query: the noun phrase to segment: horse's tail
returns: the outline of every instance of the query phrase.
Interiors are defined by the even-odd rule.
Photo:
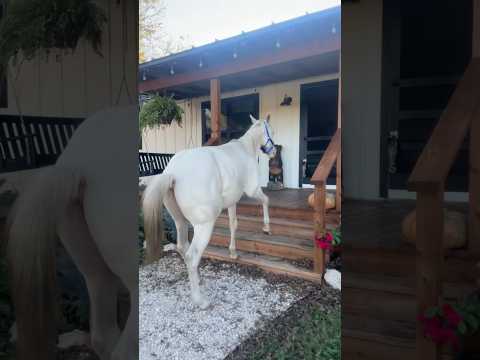
[[[156,176],[144,191],[143,198],[142,207],[144,222],[144,229],[146,245],[146,256],[145,261],[148,263],[158,260],[162,254],[164,234],[163,213],[163,200],[168,191],[172,189],[174,184],[174,179],[172,174],[162,174],[157,176]]]
[[[76,197],[80,196],[81,177],[68,170],[54,166],[47,169],[32,180],[25,190],[20,194],[15,203],[8,221],[7,229],[8,233],[7,255],[9,266],[12,296],[15,312],[17,331],[17,359],[23,360],[36,359],[45,360],[55,358],[57,309],[56,302],[56,270],[55,261],[56,227],[59,218],[69,202]]]

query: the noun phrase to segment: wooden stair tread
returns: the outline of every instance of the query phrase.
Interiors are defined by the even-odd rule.
[[[286,236],[276,235],[270,235],[262,233],[241,231],[236,231],[236,239],[239,240],[254,241],[285,246],[290,247],[294,247],[304,249],[311,251],[313,250],[313,240],[308,240],[295,238]],[[213,235],[218,235],[226,237],[230,241],[230,233],[229,229],[221,228],[216,227],[213,232]]]
[[[270,217],[270,225],[276,224],[278,225],[282,225],[295,227],[302,228],[310,230],[313,230],[313,220],[307,220],[291,219],[274,217]],[[263,217],[248,215],[243,215],[241,214],[236,216],[239,223],[243,221],[254,222],[259,224],[263,226]],[[228,214],[224,212],[218,217],[228,220]]]
[[[297,267],[290,263],[283,260],[277,260],[279,261],[272,260],[265,256],[245,252],[237,250],[239,256],[236,260],[230,258],[228,249],[220,247],[209,245],[203,255],[208,258],[222,261],[231,262],[247,265],[254,265],[266,271],[281,275],[291,276],[314,282],[321,282],[321,275],[308,270]]]

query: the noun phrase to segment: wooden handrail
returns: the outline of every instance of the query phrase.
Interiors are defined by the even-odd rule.
[[[480,196],[480,192],[477,184],[480,165],[478,154],[478,145],[480,117],[480,58],[473,58],[461,79],[419,159],[408,181],[408,190],[417,192],[416,209],[416,241],[417,315],[421,315],[429,307],[437,305],[441,301],[442,291],[442,271],[444,267],[444,248],[443,244],[444,232],[444,200],[445,182],[469,129],[471,129],[470,150],[470,194],[469,235],[470,249],[474,250],[479,247],[478,242],[479,227],[480,221],[476,201]],[[421,323],[417,319],[416,352],[416,359],[437,359],[440,355],[440,347],[431,341],[425,338]]]
[[[438,190],[442,187],[455,160],[459,150],[464,140],[472,119],[474,113],[479,104],[480,84],[480,59],[476,58],[472,59],[451,98],[447,107],[441,116],[439,122],[434,130],[413,171],[408,181],[408,189],[411,191],[419,191],[424,190],[429,191]]]
[[[337,128],[337,129],[321,159],[311,179],[311,183],[315,184],[314,197],[314,232],[315,238],[323,236],[326,230],[325,218],[326,216],[326,185],[327,179],[336,161],[341,158],[341,128]],[[314,270],[316,273],[323,274],[325,269],[324,254],[323,250],[314,244]],[[339,176],[337,176],[337,192],[339,192],[341,187],[341,180]],[[337,202],[337,209],[340,209],[340,204]],[[339,160],[336,165],[341,164]]]
[[[320,185],[325,184],[330,173],[341,151],[341,128],[338,128],[335,133],[331,140],[316,169],[311,179],[311,183],[316,185]]]

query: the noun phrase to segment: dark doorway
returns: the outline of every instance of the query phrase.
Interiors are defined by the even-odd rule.
[[[225,143],[233,139],[238,139],[248,130],[252,123],[251,124],[250,114],[258,119],[259,113],[259,94],[251,94],[247,95],[222,99],[221,104],[221,114],[226,117],[226,127],[221,129],[221,135],[222,143]],[[211,129],[207,124],[206,109],[210,109],[210,101],[206,101],[201,104],[202,120],[202,135],[203,143],[207,142],[211,134]]]
[[[418,159],[449,100],[471,57],[472,45],[472,0],[454,2],[433,0],[417,1],[387,0],[384,7],[384,47],[383,74],[381,172],[381,195],[387,197],[389,189],[405,191],[408,179]],[[468,179],[468,138],[464,144],[452,169],[446,184],[446,191],[466,191]]]
[[[318,164],[337,128],[338,98],[338,79],[306,84],[301,86],[300,125],[300,167],[299,186],[306,184],[310,184],[310,180]],[[334,168],[327,182],[330,185],[334,185],[336,173]]]

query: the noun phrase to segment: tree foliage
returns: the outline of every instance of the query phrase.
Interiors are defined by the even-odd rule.
[[[139,61],[142,63],[151,59],[165,56],[171,53],[175,53],[185,49],[185,39],[182,35],[176,39],[166,33],[163,24],[163,19],[166,9],[164,0],[139,0]]]

